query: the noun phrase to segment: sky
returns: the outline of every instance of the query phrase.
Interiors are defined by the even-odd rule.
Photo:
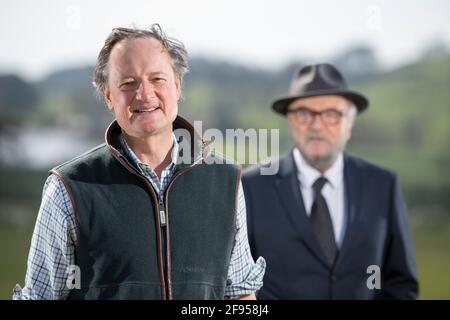
[[[72,0],[0,0],[0,74],[16,73],[27,79],[36,80],[55,70],[94,64],[101,46],[112,28],[120,26],[127,27],[145,27],[155,22],[159,23],[168,35],[181,40],[186,46],[191,56],[200,56],[233,62],[253,67],[272,69],[279,68],[295,60],[322,61],[341,52],[352,45],[364,44],[373,46],[383,66],[392,67],[412,61],[421,55],[425,47],[435,41],[441,41],[450,49],[450,1],[446,0],[341,0],[337,1],[325,0],[306,1],[300,0],[201,0],[148,0],[144,1],[134,0],[117,1],[113,0],[80,1]]]

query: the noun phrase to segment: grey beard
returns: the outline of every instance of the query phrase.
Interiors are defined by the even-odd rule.
[[[322,156],[310,157],[303,152],[299,149],[303,157],[307,163],[318,170],[322,172],[326,171],[327,169],[331,167],[337,158],[337,155],[333,154],[326,155]]]

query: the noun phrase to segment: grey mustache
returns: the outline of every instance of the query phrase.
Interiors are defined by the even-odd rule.
[[[323,136],[315,135],[308,135],[307,134],[306,139],[320,139],[327,140],[327,138]]]

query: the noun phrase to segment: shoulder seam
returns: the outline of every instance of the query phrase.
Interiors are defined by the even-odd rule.
[[[50,171],[57,169],[75,162],[80,159],[98,150],[106,147],[106,144],[104,143],[99,145],[98,145],[87,151],[59,165],[55,167],[51,170]]]

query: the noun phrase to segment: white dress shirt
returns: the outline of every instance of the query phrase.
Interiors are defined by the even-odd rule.
[[[344,167],[342,152],[331,167],[322,175],[319,171],[307,163],[297,148],[294,148],[293,152],[294,160],[298,170],[298,178],[307,215],[310,216],[312,206],[314,199],[313,184],[320,176],[324,176],[329,181],[324,186],[321,192],[325,199],[330,213],[333,226],[335,239],[337,247],[340,248],[344,237],[346,220],[345,211],[345,188],[343,171]]]

